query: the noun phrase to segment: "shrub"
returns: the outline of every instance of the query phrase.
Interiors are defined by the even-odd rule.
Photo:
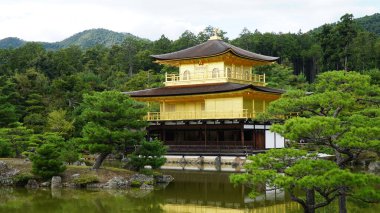
[[[28,182],[31,179],[35,179],[35,178],[32,174],[28,173],[21,173],[17,174],[13,179],[13,182],[15,186],[25,186]]]
[[[32,163],[32,170],[33,174],[40,176],[43,178],[50,178],[55,175],[57,175],[65,170],[66,168],[64,165],[56,146],[56,145],[48,143],[41,146],[41,147],[37,149],[35,154],[31,157]]]
[[[79,153],[75,150],[74,150],[65,149],[61,151],[61,156],[63,161],[69,164],[71,164],[79,160]]]
[[[140,147],[130,155],[129,154],[130,161],[128,162],[130,166],[131,164],[132,169],[139,170],[143,169],[145,165],[149,165],[153,168],[151,169],[156,169],[162,166],[166,162],[166,158],[162,156],[164,156],[167,150],[167,147],[163,145],[161,141],[157,140],[152,140],[154,141],[144,141],[142,142]]]
[[[0,138],[0,157],[11,157],[12,155],[12,151],[11,144],[7,141]]]

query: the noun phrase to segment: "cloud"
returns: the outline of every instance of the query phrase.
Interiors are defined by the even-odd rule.
[[[59,41],[85,29],[98,28],[104,28],[120,32],[129,32],[135,35],[155,40],[163,34],[172,39],[177,39],[182,32],[189,30],[197,33],[205,27],[209,25],[215,26],[227,31],[230,38],[237,37],[244,27],[253,30],[257,29],[263,32],[297,32],[300,28],[304,32],[323,24],[337,21],[344,13],[353,13],[355,17],[370,15],[379,11],[380,2],[367,0],[320,0],[316,1],[296,0],[249,0],[186,0],[163,0],[159,1],[145,0],[134,1],[130,0],[57,0],[53,1],[43,0],[28,1],[24,0],[0,1],[0,38],[14,36],[33,41]]]

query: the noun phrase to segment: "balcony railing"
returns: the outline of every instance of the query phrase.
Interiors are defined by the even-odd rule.
[[[254,113],[249,113],[247,109],[244,109],[240,111],[228,111],[230,112],[222,111],[206,111],[194,112],[196,111],[190,112],[184,112],[180,111],[176,112],[148,112],[147,116],[145,118],[149,121],[170,120],[188,120],[209,119],[227,119],[248,118],[252,118],[254,117]]]
[[[263,75],[254,74],[247,72],[227,70],[223,70],[219,71],[206,71],[190,72],[187,74],[178,75],[180,74],[165,74],[165,86],[177,85],[196,84],[201,83],[226,82],[228,81],[240,83],[249,83],[260,86],[265,86],[265,74]]]

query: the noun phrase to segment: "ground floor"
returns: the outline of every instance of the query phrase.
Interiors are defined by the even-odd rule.
[[[228,154],[234,155],[239,154],[243,155],[261,151],[270,148],[280,148],[284,147],[284,138],[277,134],[270,131],[271,124],[261,124],[243,120],[214,120],[210,121],[189,121],[185,122],[181,121],[161,122],[150,123],[148,129],[148,138],[152,139],[156,138],[164,141],[165,145],[169,146],[169,153],[186,154],[204,154],[208,153],[229,155]]]

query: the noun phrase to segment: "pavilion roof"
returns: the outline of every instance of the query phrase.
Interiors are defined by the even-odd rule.
[[[193,59],[197,59],[221,55],[225,53],[230,52],[236,56],[252,60],[259,61],[268,62],[272,62],[277,61],[278,57],[267,56],[251,52],[227,43],[219,39],[209,40],[201,44],[182,50],[170,53],[163,54],[157,55],[152,55],[152,57],[158,60],[174,60]]]
[[[128,92],[124,92],[124,94],[128,94],[132,97],[151,97],[170,96],[193,95],[204,94],[217,93],[237,91],[247,89],[251,89],[257,91],[268,93],[277,94],[281,94],[285,92],[284,90],[275,89],[266,87],[259,86],[255,86],[251,84],[224,83],[216,83],[212,84],[202,84],[196,85],[176,86],[148,89]]]

